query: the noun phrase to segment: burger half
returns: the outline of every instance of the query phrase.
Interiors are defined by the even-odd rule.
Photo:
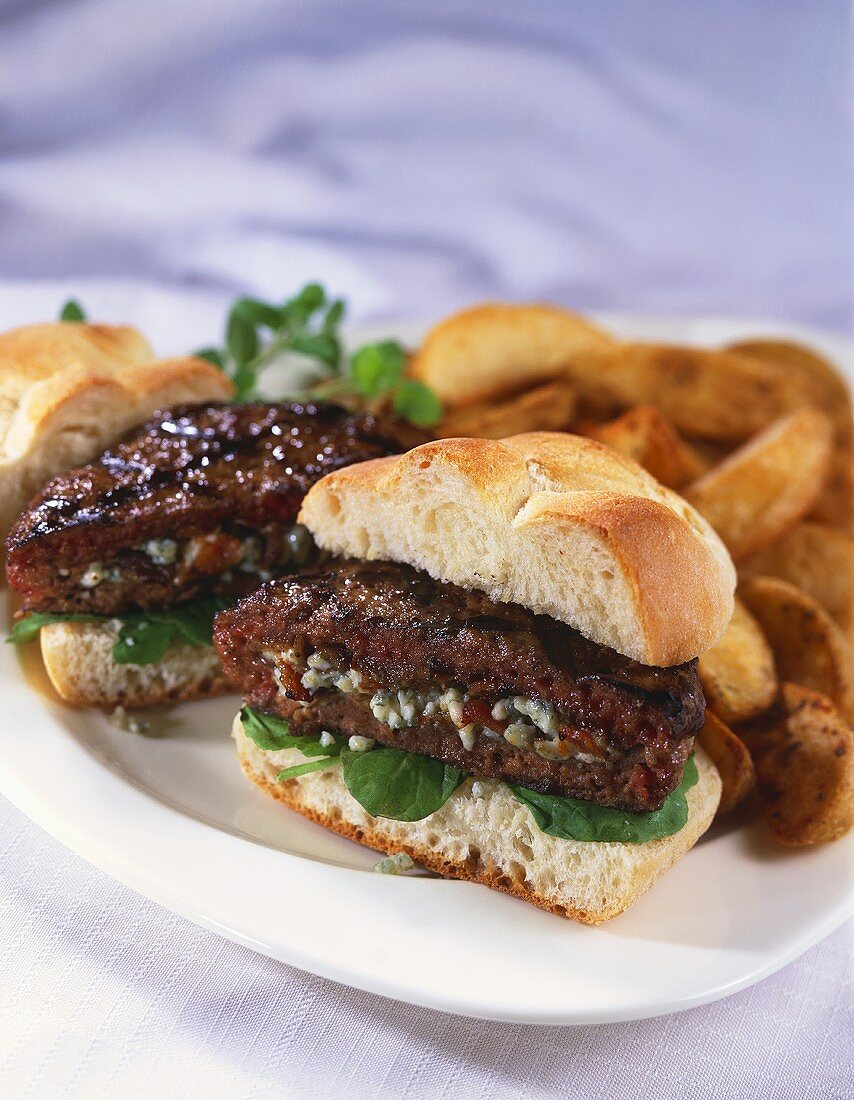
[[[341,834],[390,854],[403,853],[436,872],[496,887],[562,915],[595,924],[621,912],[704,833],[716,810],[721,781],[694,739],[705,718],[696,658],[722,635],[731,613],[735,575],[726,550],[704,519],[630,460],[592,441],[564,434],[536,433],[497,441],[454,439],[428,443],[398,457],[371,461],[327,475],[307,494],[299,517],[318,545],[338,558],[315,569],[268,583],[216,618],[214,641],[225,671],[242,687],[246,704],[233,725],[240,759],[249,778],[286,805]]]
[[[12,640],[25,640],[39,634],[45,667],[60,696],[69,703],[95,705],[143,705],[216,694],[230,688],[211,645],[214,614],[266,579],[301,568],[317,553],[308,532],[295,521],[305,493],[322,475],[352,463],[405,450],[416,430],[395,418],[357,414],[325,402],[267,403],[185,405],[161,411],[91,463],[52,478],[18,518],[7,540],[7,574],[10,586],[22,596],[23,616],[16,625]]]

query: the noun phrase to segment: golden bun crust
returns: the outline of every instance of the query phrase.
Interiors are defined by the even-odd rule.
[[[143,336],[132,328],[72,323],[58,323],[28,326],[0,334],[0,534],[4,539],[13,521],[33,495],[52,475],[88,462],[128,430],[148,417],[159,407],[177,403],[228,399],[234,390],[229,380],[213,365],[191,356],[154,362],[152,349]]]
[[[568,623],[589,638],[648,665],[670,666],[690,660],[718,642],[732,614],[735,572],[725,547],[709,525],[692,507],[626,457],[593,440],[568,434],[539,432],[499,440],[447,439],[425,444],[403,455],[359,464],[327,475],[306,495],[300,515],[321,547],[347,557],[399,561],[424,570],[439,580],[481,590],[500,602],[515,602]]]
[[[505,785],[493,780],[482,781],[484,798],[474,798],[470,779],[464,782],[439,811],[422,820],[409,823],[370,816],[349,793],[338,768],[315,772],[281,784],[275,779],[279,770],[305,761],[298,748],[265,753],[245,734],[238,714],[232,730],[242,768],[249,779],[263,791],[309,819],[349,839],[388,854],[404,852],[420,864],[441,875],[475,882],[497,889],[559,915],[595,925],[623,913],[694,844],[710,825],[720,798],[721,782],[714,765],[699,746],[694,751],[700,779],[687,793],[689,815],[685,826],[675,835],[639,845],[579,842],[552,837],[538,828],[529,809],[519,803]]]
[[[485,303],[459,312],[440,322],[428,334],[410,364],[411,374],[431,387],[449,409],[462,406],[562,374],[571,361],[592,347],[609,347],[617,343],[612,337],[579,315],[553,305]]]
[[[64,702],[72,706],[88,706],[110,708],[117,706],[137,707],[179,702],[220,695],[234,690],[234,685],[227,678],[212,647],[173,643],[160,663],[140,666],[116,664],[111,657],[117,634],[108,623],[69,622],[52,624],[41,629],[40,638],[42,659],[52,685]]]

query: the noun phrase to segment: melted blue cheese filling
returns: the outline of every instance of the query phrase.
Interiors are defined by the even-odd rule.
[[[180,540],[169,538],[152,539],[129,548],[146,555],[154,564],[161,566],[181,565],[192,570],[193,563],[205,546],[217,540],[223,533],[221,529],[208,534]],[[256,575],[262,582],[270,579],[276,574],[262,566],[264,544],[262,539],[254,534],[241,539],[235,563],[221,575],[221,579],[229,582],[233,570]],[[281,566],[305,564],[310,552],[312,539],[303,525],[295,524],[287,531]],[[106,582],[119,582],[122,578],[121,569],[117,565],[94,562],[83,568],[77,584],[84,589],[91,590]],[[70,576],[70,570],[59,569],[60,576]]]
[[[375,690],[364,686],[361,674],[355,669],[338,670],[318,652],[307,657],[307,667],[301,677],[302,686],[313,694],[322,691],[370,695],[369,705],[374,718],[395,730],[414,726],[421,717],[445,716],[455,725],[465,751],[472,751],[479,735],[495,740],[503,739],[515,747],[536,752],[544,758],[562,760],[571,757],[587,762],[602,761],[602,756],[582,752],[569,742],[560,738],[558,713],[553,705],[528,697],[517,695],[499,699],[492,706],[491,713],[499,728],[468,722],[464,719],[465,704],[471,699],[464,686],[420,692],[404,688]],[[287,693],[278,668],[284,663],[299,668],[299,657],[293,649],[277,652],[265,651],[262,656],[273,668],[274,678],[281,692]],[[611,755],[603,741],[591,734],[605,755]]]

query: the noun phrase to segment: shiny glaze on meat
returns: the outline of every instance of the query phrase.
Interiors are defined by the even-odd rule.
[[[293,524],[305,492],[324,474],[355,462],[396,453],[424,439],[399,420],[352,413],[329,403],[256,404],[184,406],[161,412],[91,464],[53,478],[18,519],[7,540],[7,571],[11,586],[37,600],[38,590],[58,568],[108,561],[117,553],[155,538],[185,538],[239,525],[244,529]]]

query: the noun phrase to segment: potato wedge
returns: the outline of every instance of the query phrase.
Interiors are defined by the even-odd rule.
[[[728,628],[718,643],[699,658],[699,675],[708,706],[725,722],[730,724],[744,722],[755,718],[771,707],[777,695],[778,683],[773,654],[759,625],[741,601],[736,598],[732,617]]]
[[[711,711],[707,709],[704,726],[698,737],[699,743],[711,758],[721,778],[722,792],[717,814],[727,813],[744,800],[757,783],[753,760],[747,747],[741,739]]]
[[[850,635],[854,597],[854,538],[840,528],[805,520],[775,542],[745,559],[738,570],[742,578],[757,575],[773,576],[785,580],[801,589],[816,600]]]
[[[709,467],[695,449],[683,441],[670,421],[658,410],[650,406],[637,406],[616,419],[602,424],[585,424],[580,426],[581,433],[605,443],[621,453],[632,458],[665,485],[677,489],[700,476]]]
[[[465,436],[498,439],[508,436],[536,430],[566,430],[572,422],[576,407],[576,397],[572,384],[560,380],[543,384],[502,402],[472,406],[452,412],[434,430],[438,438]]]
[[[792,846],[804,846],[833,841],[845,835],[854,826],[854,735],[832,703],[819,693],[798,685],[783,683],[780,706],[774,721],[758,729],[745,730],[744,736],[754,760],[765,817],[770,828],[779,842]]]
[[[849,446],[835,446],[831,454],[828,473],[821,491],[810,512],[810,518],[836,525],[854,534],[854,454]]]
[[[542,304],[511,304],[485,303],[455,314],[443,320],[428,333],[410,365],[410,373],[433,389],[449,409],[475,404],[563,374],[569,361],[590,347],[609,346],[616,342],[610,335],[579,316],[559,307]]]
[[[727,349],[767,363],[784,373],[797,374],[803,381],[809,392],[811,403],[822,410],[833,423],[835,439],[841,443],[850,443],[852,436],[852,408],[850,391],[842,375],[828,360],[810,348],[792,341],[775,339],[745,340],[731,345]]]
[[[651,405],[659,409],[680,431],[699,438],[732,443],[741,442],[791,411],[810,403],[810,391],[799,376],[783,374],[775,367],[751,357],[726,351],[636,343],[588,345],[582,353],[564,364],[565,373],[578,387],[580,396],[609,394],[624,406]]]
[[[739,588],[739,595],[758,621],[774,653],[776,667],[779,678],[822,693],[834,703],[848,722],[854,721],[854,672],[850,647],[838,626],[817,602],[800,589],[778,578],[758,576],[747,580]]]
[[[809,510],[819,495],[827,472],[831,445],[831,428],[828,419],[817,410],[805,407],[772,424],[687,488],[683,494],[717,530],[735,559],[743,558],[783,535]]]

